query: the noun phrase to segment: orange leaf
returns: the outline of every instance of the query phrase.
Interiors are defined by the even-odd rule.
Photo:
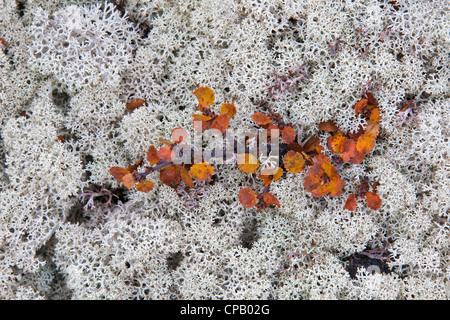
[[[306,190],[310,192],[313,197],[320,197],[329,194],[333,197],[341,196],[342,192],[342,189],[345,183],[340,177],[335,168],[331,163],[327,156],[320,154],[315,157],[316,162],[309,170],[307,174],[304,179],[303,183]]]
[[[172,152],[171,148],[167,146],[164,146],[160,148],[158,152],[158,157],[162,160],[168,161],[168,162],[172,161]]]
[[[259,166],[259,161],[253,154],[245,153],[243,154],[238,155],[237,160],[238,168],[242,171],[246,173],[255,173],[257,170]]]
[[[266,125],[270,124],[272,121],[271,119],[262,113],[258,112],[256,112],[252,117],[253,121],[259,125],[263,126]]]
[[[147,152],[147,161],[152,165],[153,165],[159,162],[160,160],[158,153],[155,147],[153,146],[154,145],[150,146]]]
[[[146,104],[145,100],[141,99],[135,99],[126,104],[126,109],[131,111],[142,106],[142,105]]]
[[[255,206],[257,202],[257,199],[255,191],[249,188],[244,188],[239,191],[239,199],[240,203],[245,207],[243,208],[249,209]]]
[[[375,194],[377,192],[377,188],[380,184],[378,181],[376,182],[372,185],[372,189]]]
[[[287,145],[287,150],[292,150],[300,153],[304,151],[301,145],[295,142],[291,143]]]
[[[2,38],[0,38],[0,42],[3,46],[8,47],[8,45],[6,41]]]
[[[358,139],[356,143],[356,150],[361,153],[368,153],[373,149],[375,145],[375,141],[376,137],[371,133],[366,133],[361,136]]]
[[[359,100],[355,105],[354,110],[356,115],[357,115],[366,107],[368,103],[368,99],[364,99],[366,98]]]
[[[170,165],[166,167],[165,167],[160,170],[160,181],[165,184],[172,187],[177,184],[180,180],[181,176],[175,165]]]
[[[213,91],[209,87],[203,86],[198,88],[192,93],[196,96],[201,107],[207,107],[213,104],[215,99],[215,97]],[[202,110],[202,109],[203,108],[199,109]]]
[[[322,121],[319,125],[319,129],[324,130],[322,131],[333,132],[339,131],[339,129],[334,122],[335,121],[330,120],[329,121],[323,122]]]
[[[379,108],[375,108],[371,110],[370,116],[369,120],[373,123],[378,123],[381,118],[380,115],[380,110]]]
[[[193,124],[194,129],[198,132],[203,132],[209,128],[211,124],[211,121],[209,120],[213,119],[209,116],[202,115],[196,114],[191,115],[194,117]]]
[[[328,145],[328,148],[332,151],[340,154],[343,153],[344,149],[344,143],[347,139],[342,132],[337,132],[332,136],[328,137],[327,141]]]
[[[345,205],[345,209],[350,210],[348,211],[353,211],[355,210],[357,205],[356,198],[355,194],[351,194],[347,199]]]
[[[194,120],[193,123],[193,127],[195,131],[199,132],[203,132],[208,129],[210,128],[211,122],[209,121],[202,121]]]
[[[192,114],[192,115],[194,119],[194,120],[203,121],[207,121],[212,119],[212,117],[211,116],[207,116],[202,114]]]
[[[364,129],[364,133],[368,134],[369,133],[373,134],[375,138],[378,136],[379,132],[379,127],[380,127],[378,123],[373,123],[369,122],[365,130]]]
[[[293,143],[295,139],[296,135],[295,131],[292,127],[288,126],[285,126],[282,131],[282,137],[283,141],[287,144]]]
[[[127,169],[120,167],[112,167],[109,171],[111,175],[113,175],[116,180],[120,183],[122,182],[125,175],[130,174],[130,173]]]
[[[173,129],[171,133],[172,140],[177,144],[182,142],[186,140],[188,136],[188,134],[186,130],[180,127],[176,127],[178,128]]]
[[[182,180],[186,183],[184,184],[188,185],[192,190],[195,186],[191,177],[188,172],[186,168],[179,166],[177,167],[180,172],[180,173]]]
[[[378,106],[378,102],[377,101],[373,95],[373,94],[369,92],[366,94],[368,101],[368,105],[375,107]]]
[[[278,125],[272,124],[268,126],[266,130],[267,130],[267,136],[270,137],[273,135],[271,134],[276,134],[278,130],[278,136],[279,134],[279,130],[280,130]]]
[[[265,186],[269,185],[272,181],[276,181],[277,180],[282,176],[283,172],[282,168],[279,167],[275,168],[277,169],[271,170],[270,174],[264,174],[267,172],[262,172],[267,170],[268,169],[261,170],[261,174],[259,175],[258,176],[259,179],[264,180],[263,183],[264,187]]]
[[[305,161],[302,155],[295,151],[291,150],[289,151],[288,151],[284,158],[284,166],[287,171],[294,173],[298,173],[304,171]]]
[[[263,199],[267,206],[268,205],[277,205],[275,206],[280,207],[280,204],[277,198],[272,194],[268,192],[267,192],[263,194]]]
[[[154,183],[150,181],[142,181],[144,182],[139,182],[136,187],[136,190],[142,192],[147,192],[151,191],[154,187]]]
[[[227,114],[228,118],[231,119],[236,113],[236,108],[234,104],[230,103],[225,103],[221,106],[220,111],[220,113],[223,114]]]
[[[124,175],[122,182],[125,187],[129,189],[133,188],[136,182],[137,182],[132,173],[131,173]]]
[[[283,170],[279,167],[276,168],[271,170],[266,169],[262,170],[260,175],[258,175],[258,178],[263,180],[266,179],[270,179],[274,181],[279,179],[282,175],[283,174]]]
[[[192,178],[198,181],[204,181],[209,179],[215,172],[215,171],[214,167],[209,164],[208,162],[204,162],[202,163],[193,165],[190,169],[189,174]]]
[[[376,194],[372,192],[366,192],[366,201],[369,208],[373,210],[378,210],[381,206],[381,198]]]
[[[219,131],[223,133],[228,127],[229,123],[229,119],[227,114],[222,114],[218,116],[211,122],[210,128],[214,129],[218,129]]]

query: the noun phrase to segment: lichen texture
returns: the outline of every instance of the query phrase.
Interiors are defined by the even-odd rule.
[[[323,0],[138,0],[116,1],[72,0],[0,0],[0,299],[199,299],[342,299],[450,299],[450,4],[448,0]],[[236,160],[213,166],[205,162],[189,171],[194,181],[179,167],[154,172],[137,190],[125,179],[137,179],[139,173],[124,177],[119,169],[111,173],[109,168],[127,168],[136,172],[169,157],[165,152],[182,140],[173,140],[173,128],[183,128],[191,135],[195,130],[192,118],[193,113],[211,127],[239,132],[255,127],[254,114],[269,114],[291,124],[282,137],[292,146],[294,138],[303,149],[314,136],[321,161],[311,172],[303,169],[309,160],[292,151],[284,164],[290,170],[261,176],[270,188],[264,195],[267,207],[255,206],[263,181],[251,167],[236,166]],[[193,91],[211,87],[221,110],[232,118],[229,122],[212,121]],[[348,156],[343,136],[323,129],[331,122],[355,144],[352,157]],[[264,168],[283,166],[270,155],[256,159]],[[212,138],[203,142],[214,147],[217,141]],[[175,187],[169,183],[177,173],[178,183]]]

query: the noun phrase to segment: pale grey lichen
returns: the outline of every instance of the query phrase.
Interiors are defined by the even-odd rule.
[[[450,59],[448,54],[450,27],[449,1],[400,0],[396,1],[179,0],[125,0],[125,15],[110,1],[26,1],[0,0],[0,36],[9,46],[0,45],[0,299],[418,299],[448,299],[450,275],[449,169]],[[219,102],[234,101],[238,111],[230,122],[231,130],[252,127],[251,115],[256,111],[273,110],[302,130],[302,140],[318,132],[317,123],[332,119],[344,131],[356,131],[364,121],[352,109],[363,93],[371,90],[381,106],[380,140],[364,164],[340,167],[341,178],[356,183],[366,176],[371,181],[378,181],[382,206],[377,212],[360,205],[352,214],[343,208],[347,196],[356,190],[348,183],[341,198],[312,198],[302,186],[304,174],[287,173],[271,184],[271,192],[279,199],[280,207],[259,212],[243,209],[237,196],[241,187],[255,182],[232,166],[220,166],[215,185],[197,187],[199,192],[175,191],[159,181],[157,174],[150,177],[156,186],[149,194],[129,190],[106,204],[85,189],[89,183],[115,189],[118,185],[108,171],[112,166],[126,166],[144,157],[149,145],[159,145],[158,137],[169,138],[172,128],[183,127],[192,132],[192,115],[197,101],[191,92],[203,84],[213,89]],[[346,270],[347,258],[368,248],[383,248],[391,252],[390,274],[373,273],[361,267],[352,278]],[[135,97],[146,99],[147,105],[125,114],[126,102]],[[399,111],[406,101],[416,101],[418,107]],[[287,75],[300,66],[306,67],[289,78],[272,74]],[[399,127],[398,116],[408,123],[416,117],[419,121]],[[290,89],[274,101],[265,88],[274,94]]]

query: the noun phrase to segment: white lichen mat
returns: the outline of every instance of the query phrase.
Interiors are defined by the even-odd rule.
[[[449,143],[450,127],[450,6],[447,0],[348,1],[240,0],[136,0],[120,1],[58,0],[0,1],[0,299],[450,299],[450,222],[449,218],[450,180]],[[362,164],[340,167],[341,179],[355,183],[346,185],[343,197],[312,197],[303,186],[304,173],[284,175],[270,185],[281,206],[261,210],[243,208],[238,197],[240,188],[254,186],[255,178],[227,165],[216,168],[214,183],[197,183],[194,190],[176,190],[160,182],[158,174],[149,176],[156,188],[146,193],[122,188],[108,170],[115,166],[126,167],[144,157],[150,145],[163,146],[159,138],[168,139],[175,127],[193,131],[192,115],[198,102],[192,92],[201,85],[213,88],[217,102],[234,101],[237,111],[229,125],[234,131],[253,127],[252,115],[257,111],[279,113],[304,139],[318,133],[324,142],[328,135],[318,129],[318,124],[332,119],[342,131],[357,131],[365,120],[355,115],[354,107],[365,87],[371,87],[380,107],[380,140]],[[362,177],[379,183],[377,191],[382,201],[381,209],[373,210],[361,204],[352,212],[343,208],[346,200]],[[146,103],[131,111],[125,107],[134,99],[142,99]],[[399,114],[406,101],[414,101],[415,108],[404,109],[410,113]]]

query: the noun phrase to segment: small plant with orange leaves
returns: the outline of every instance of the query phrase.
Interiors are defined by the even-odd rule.
[[[360,116],[364,118],[367,124],[365,128],[360,126],[358,131],[353,133],[351,132],[344,133],[331,121],[324,122],[319,125],[319,129],[333,134],[327,140],[327,145],[330,150],[339,155],[338,159],[339,167],[344,163],[359,164],[363,162],[366,156],[374,149],[379,132],[380,109],[376,100],[370,90],[364,90],[363,98],[358,101],[354,106],[355,116]],[[373,191],[369,191],[369,185],[365,179],[362,184],[358,186],[358,193],[349,195],[345,205],[346,209],[352,211],[356,209],[356,203],[358,198],[365,198],[369,208],[376,210],[381,207],[381,199],[376,193],[376,187],[378,183],[374,184]]]
[[[158,171],[160,172],[159,180],[163,183],[179,191],[180,182],[183,181],[185,185],[191,189],[195,188],[194,181],[203,182],[211,180],[215,172],[215,168],[206,161],[202,161],[199,163],[192,164],[194,156],[193,148],[185,143],[188,135],[187,131],[182,128],[176,128],[172,130],[171,136],[172,140],[168,140],[163,138],[158,138],[162,145],[158,150],[154,145],[149,147],[145,158],[150,166],[145,166],[143,171],[137,169],[141,169],[143,165],[143,158],[128,168],[116,167],[112,167],[109,171],[119,183],[122,183],[126,188],[131,189],[135,187],[137,191],[144,192],[150,192],[154,187],[154,182],[147,180],[147,176],[152,173]],[[202,132],[208,129],[216,129],[223,132],[227,129],[229,120],[236,112],[234,105],[230,103],[223,104],[220,110],[220,116],[213,112],[210,107],[214,102],[214,93],[209,87],[200,87],[193,92],[196,96],[199,102],[196,108],[203,113],[199,115],[194,113],[194,128]],[[136,108],[144,104],[144,101],[132,100],[129,110]],[[204,154],[200,154],[200,159],[204,158]]]
[[[330,158],[323,153],[324,149],[321,145],[318,137],[314,135],[303,141],[296,133],[291,123],[286,123],[279,113],[271,112],[267,113],[255,112],[251,118],[259,129],[264,129],[265,135],[245,140],[243,147],[235,140],[231,141],[231,152],[239,170],[246,174],[255,176],[262,184],[261,193],[246,186],[240,190],[238,197],[243,207],[248,209],[255,208],[260,211],[270,206],[280,206],[279,200],[270,191],[271,183],[282,178],[284,172],[300,173],[307,169],[303,183],[304,187],[314,197],[332,196],[337,197],[342,195],[345,182],[340,178],[339,169],[344,162],[361,163],[366,155],[373,150],[379,131],[380,109],[371,92],[366,92],[366,96],[355,104],[355,115],[364,117],[369,125],[355,133],[344,133],[331,121],[320,123],[319,128],[332,134],[328,139],[328,148],[339,155],[334,164]],[[191,205],[196,202],[188,191],[195,189],[197,185],[213,183],[217,169],[204,159],[218,156],[215,150],[208,153],[201,151],[198,155],[193,147],[187,144],[187,131],[182,128],[177,128],[172,131],[171,141],[159,137],[162,147],[150,146],[145,157],[149,166],[143,166],[143,158],[127,168],[114,167],[109,170],[115,179],[129,189],[136,187],[136,191],[149,192],[154,188],[154,183],[146,179],[149,174],[159,170],[161,182],[171,187]],[[231,119],[236,113],[234,102],[222,104],[217,113],[212,108],[215,101],[214,92],[208,87],[203,86],[196,89],[193,93],[199,102],[195,108],[201,113],[193,114],[193,129],[200,134],[208,130],[213,130],[225,136]],[[349,210],[355,210],[357,197],[365,197],[369,208],[376,209],[380,207],[381,201],[376,193],[376,186],[371,193],[365,185],[361,185],[358,193],[350,196],[345,206]],[[256,147],[253,151],[250,145],[256,141]]]

